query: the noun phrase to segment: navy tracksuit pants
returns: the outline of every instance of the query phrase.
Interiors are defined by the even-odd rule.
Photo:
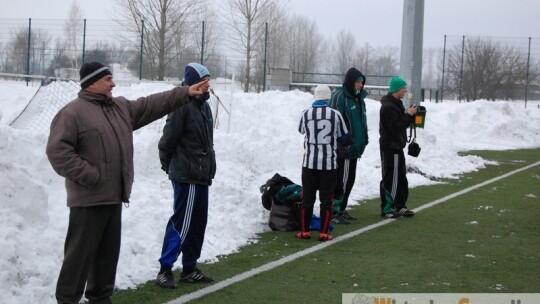
[[[161,256],[159,260],[162,267],[167,268],[172,268],[178,257],[182,252],[182,264],[184,270],[193,271],[201,254],[207,222],[208,208],[208,185],[204,185],[181,183],[173,180],[172,183],[174,191],[174,212],[167,224],[164,239]]]

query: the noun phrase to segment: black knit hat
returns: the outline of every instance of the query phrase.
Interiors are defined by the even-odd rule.
[[[103,77],[107,75],[112,75],[110,69],[106,66],[98,62],[92,62],[90,63],[86,63],[81,67],[80,72],[80,84],[82,89],[86,88]]]

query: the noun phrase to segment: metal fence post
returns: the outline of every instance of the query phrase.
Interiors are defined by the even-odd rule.
[[[465,37],[463,34],[462,47],[461,66],[460,70],[460,74],[459,91],[459,102],[461,102],[462,96],[462,91],[463,73],[464,55]]]
[[[84,65],[85,61],[85,56],[86,50],[85,52],[86,42],[86,25],[87,19],[84,19],[83,22],[83,39],[82,56],[82,64],[80,65]]]
[[[203,66],[204,64],[204,52],[205,34],[205,23],[206,22],[202,21],[202,30],[201,52],[200,62]]]
[[[526,78],[525,89],[525,109],[527,106],[528,95],[529,77],[530,57],[531,47],[531,37],[529,37],[528,51],[527,64]]]
[[[144,20],[141,20],[141,36],[140,49],[139,68],[139,80],[142,80],[143,59],[143,55],[144,39]]]
[[[264,51],[263,70],[263,92],[267,91],[266,90],[266,82],[267,64],[267,53],[268,35],[268,23],[265,23],[265,34]]]
[[[445,61],[446,49],[447,35],[444,35],[444,39],[443,54],[442,74],[441,91],[441,103],[443,100],[444,82],[445,68]]]
[[[30,75],[30,58],[31,40],[31,18],[29,18],[28,34],[27,47],[27,55],[26,74],[29,75]],[[28,87],[29,79],[31,79],[27,77],[26,80],[26,84]]]

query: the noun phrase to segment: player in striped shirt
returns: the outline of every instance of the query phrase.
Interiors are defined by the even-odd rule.
[[[332,240],[332,236],[328,233],[332,214],[333,193],[337,182],[337,159],[336,150],[339,144],[349,145],[352,138],[340,113],[330,107],[328,103],[331,93],[330,88],[324,85],[320,85],[315,88],[314,95],[314,101],[311,107],[305,110],[302,114],[298,128],[300,134],[305,134],[303,163],[302,168],[302,181],[303,193],[301,217],[301,231],[296,234],[296,238],[307,239],[311,238],[310,226],[317,190],[319,191],[321,228],[319,236],[320,241]]]

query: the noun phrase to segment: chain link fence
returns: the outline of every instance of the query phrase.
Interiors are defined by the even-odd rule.
[[[124,22],[112,20],[88,20],[0,19],[0,73],[5,77],[10,74],[40,75],[78,80],[78,71],[83,62],[98,61],[108,64],[117,63],[128,70],[131,78],[154,80],[178,81],[182,79],[184,66],[192,61],[204,63],[212,72],[212,76],[242,81],[246,79],[246,53],[241,37],[229,24],[219,21],[187,21],[180,36],[175,34],[175,40],[163,54],[157,54],[149,48],[145,35],[152,35],[145,28],[144,22],[134,23],[128,28]],[[540,37],[521,37],[445,36],[441,57],[432,61],[442,63],[429,70],[431,79],[436,79],[437,88],[429,85],[441,99],[474,100],[480,99],[499,100],[540,100]],[[254,45],[255,49],[251,56],[250,79],[256,90],[264,89],[267,72],[267,54],[272,52],[266,49],[268,30],[273,25],[257,24],[258,28],[267,27],[265,37],[260,37]],[[318,82],[341,83],[339,75],[320,73],[305,73],[293,70],[293,82]],[[370,77],[371,85],[387,85],[387,76]],[[161,55],[165,66],[158,66],[158,59]],[[121,80],[122,75],[115,71],[115,79]]]
[[[468,101],[481,99],[494,100],[540,100],[540,38],[526,37],[494,37],[472,36],[445,36],[443,50],[441,90],[441,95],[446,99],[464,100]]]
[[[214,77],[243,78],[245,73],[244,64],[246,55],[239,35],[229,24],[217,21],[209,22],[194,20],[187,23],[181,35],[175,35],[174,41],[166,40],[167,48],[163,54],[159,54],[149,48],[148,35],[156,35],[145,28],[144,22],[134,23],[129,27],[122,21],[103,20],[0,19],[0,74],[21,74],[78,79],[78,71],[84,62],[99,61],[106,64],[119,63],[129,68],[133,76],[143,79],[155,80],[159,78],[158,58],[163,55],[163,80],[182,79],[183,69],[188,62],[201,62],[211,70]],[[252,73],[262,70],[266,51],[262,42],[256,40],[252,56]],[[253,26],[265,27],[265,24],[258,24]]]

